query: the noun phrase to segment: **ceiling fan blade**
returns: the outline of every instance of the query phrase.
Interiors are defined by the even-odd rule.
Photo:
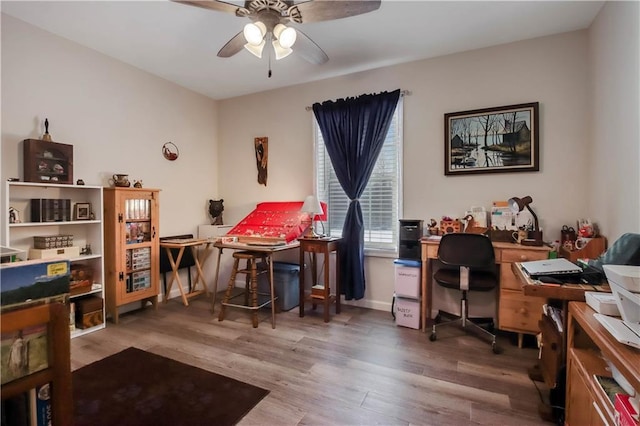
[[[303,23],[316,22],[337,19],[358,15],[374,11],[380,8],[381,0],[369,0],[363,1],[359,0],[351,1],[333,1],[312,0],[296,4],[289,9],[289,16],[292,21],[299,23]]]
[[[325,52],[312,40],[308,36],[298,29],[296,27],[297,39],[293,47],[294,54],[299,55],[312,64],[320,65],[328,61],[329,59]]]
[[[217,54],[218,57],[227,58],[232,56],[236,54],[242,50],[246,41],[244,35],[242,31],[237,34],[224,45]]]
[[[238,10],[243,9],[234,4],[222,1],[216,0],[197,0],[193,1],[177,0],[171,0],[174,2],[216,11],[225,12],[235,14],[237,14]]]

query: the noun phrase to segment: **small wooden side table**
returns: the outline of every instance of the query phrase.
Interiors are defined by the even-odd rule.
[[[300,292],[299,312],[300,317],[304,317],[304,307],[305,299],[310,300],[314,309],[318,304],[322,304],[324,308],[324,322],[329,322],[329,312],[330,306],[334,301],[336,305],[336,314],[340,314],[340,275],[339,246],[341,238],[330,237],[322,238],[304,238],[299,238],[300,246],[300,276],[299,280]],[[312,253],[311,268],[312,279],[313,285],[311,295],[305,298],[305,284],[304,257],[307,252]],[[329,254],[336,251],[335,276],[336,287],[334,296],[331,294],[330,281],[330,265]],[[317,267],[317,260],[316,256],[318,253],[323,254],[324,270],[324,283],[322,286],[318,284]]]
[[[214,241],[205,239],[190,238],[186,239],[167,239],[160,241],[160,247],[166,249],[168,259],[172,268],[172,275],[164,295],[164,302],[167,303],[172,286],[175,280],[181,295],[184,306],[189,306],[188,298],[196,296],[205,293],[207,297],[209,296],[208,287],[204,277],[202,266],[207,258]],[[185,293],[178,271],[179,266],[186,247],[191,249],[197,271],[195,281],[188,293]],[[174,259],[171,249],[178,249],[178,253]],[[205,246],[205,250],[201,251],[199,256],[197,248],[201,246]],[[197,290],[199,282],[203,289]]]

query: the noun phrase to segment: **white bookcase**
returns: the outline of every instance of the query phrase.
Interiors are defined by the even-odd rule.
[[[84,250],[89,244],[91,254],[82,254],[69,258],[73,267],[81,264],[91,269],[93,274],[93,285],[81,294],[73,294],[69,300],[76,305],[84,299],[99,297],[102,301],[102,320],[92,322],[90,327],[76,329],[71,331],[71,338],[105,328],[104,300],[103,213],[103,188],[99,186],[86,186],[46,183],[6,182],[5,193],[5,206],[8,214],[3,214],[4,222],[3,245],[23,251],[18,257],[26,261],[30,249],[34,248],[33,236],[73,235],[73,246]],[[45,222],[31,222],[31,204],[33,199],[70,199],[69,220],[64,220]],[[85,207],[88,202],[90,206],[89,219],[76,220],[75,206],[78,202]],[[11,223],[8,212],[9,208],[16,209],[19,223]],[[80,216],[86,217],[85,213]]]

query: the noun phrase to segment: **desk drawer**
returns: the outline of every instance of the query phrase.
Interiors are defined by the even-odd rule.
[[[501,257],[501,263],[533,261],[538,260],[543,260],[548,258],[548,249],[542,250],[513,249],[506,249],[502,250]]]
[[[512,263],[504,263],[500,265],[500,289],[504,289],[517,291],[521,292],[523,284],[521,280],[512,272]]]
[[[438,249],[439,245],[429,245],[423,244],[423,254],[426,248],[426,257],[429,259],[436,259],[437,257]]]
[[[521,292],[506,290],[501,290],[499,304],[499,329],[504,330],[535,334],[539,332],[538,322],[542,314],[542,307],[547,299],[534,297],[526,296]]]

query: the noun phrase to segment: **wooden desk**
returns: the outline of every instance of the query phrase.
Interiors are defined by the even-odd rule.
[[[205,239],[193,239],[168,239],[160,241],[160,247],[165,249],[172,268],[172,275],[164,295],[164,302],[167,302],[174,281],[176,281],[185,307],[189,304],[187,299],[204,293],[208,296],[209,294],[202,267],[209,254],[213,241]],[[185,293],[179,274],[179,267],[184,251],[188,247],[191,249],[197,271],[195,280],[189,291]],[[172,249],[179,249],[176,258],[173,257]],[[198,283],[201,283],[203,288],[198,290]],[[198,250],[200,246],[205,246],[205,250]]]
[[[640,350],[619,343],[593,316],[594,311],[585,303],[577,302],[569,302],[568,337],[568,356],[566,402],[566,415],[565,424],[578,425],[616,424],[614,406],[604,394],[594,379],[594,374],[611,377],[612,373],[603,359],[609,360],[636,391],[640,390]]]
[[[551,248],[547,247],[522,246],[514,243],[493,242],[496,262],[499,266],[500,281],[498,307],[498,328],[502,330],[511,331],[519,333],[519,346],[522,346],[522,333],[529,334],[538,334],[538,322],[542,310],[542,306],[546,301],[544,299],[523,294],[520,281],[514,274],[511,268],[512,263],[517,262],[546,259]],[[432,299],[432,274],[431,261],[437,258],[439,239],[431,239],[425,236],[421,241],[421,292],[422,296],[421,309],[421,319],[422,329],[424,333],[431,321]]]
[[[309,301],[312,303],[314,310],[318,302],[322,302],[324,309],[324,322],[329,322],[329,308],[334,301],[336,305],[336,314],[340,314],[340,286],[339,245],[341,238],[330,238],[299,238],[300,246],[300,277],[299,281],[300,289],[299,313],[300,317],[304,317],[305,289],[304,256],[307,252],[312,253],[311,268],[313,286]],[[318,288],[317,279],[316,256],[317,252],[323,254],[324,268],[324,284],[322,288]],[[331,295],[330,282],[330,265],[329,256],[331,252],[336,252],[336,259],[335,276],[336,288],[335,295]]]
[[[268,245],[257,243],[252,244],[239,242],[225,243],[221,241],[215,241],[214,247],[218,248],[218,255],[216,267],[214,287],[212,302],[212,313],[214,313],[218,286],[220,260],[224,249],[237,250],[245,250],[257,252],[262,252],[267,254],[267,262],[269,266],[269,279],[272,296],[274,295],[273,264],[272,260],[273,254],[282,251],[297,248],[300,246],[299,241],[294,241],[286,244],[278,245]],[[272,313],[272,318],[275,318],[275,315],[276,306],[272,297],[271,303]],[[272,328],[275,328],[275,319],[272,321]]]
[[[569,284],[558,285],[542,283],[529,277],[522,267],[521,263],[517,262],[512,264],[512,271],[521,283],[524,294],[530,296],[540,297],[561,302],[563,315],[563,323],[566,327],[569,321],[569,310],[568,306],[570,301],[576,301],[585,302],[585,291],[611,292],[608,284],[597,285],[583,284]],[[548,317],[539,313],[539,328],[542,333],[542,347],[539,368],[545,383],[551,388],[555,388],[557,384],[558,374],[561,367],[566,364],[567,333],[560,333]],[[554,343],[561,342],[559,346]]]

